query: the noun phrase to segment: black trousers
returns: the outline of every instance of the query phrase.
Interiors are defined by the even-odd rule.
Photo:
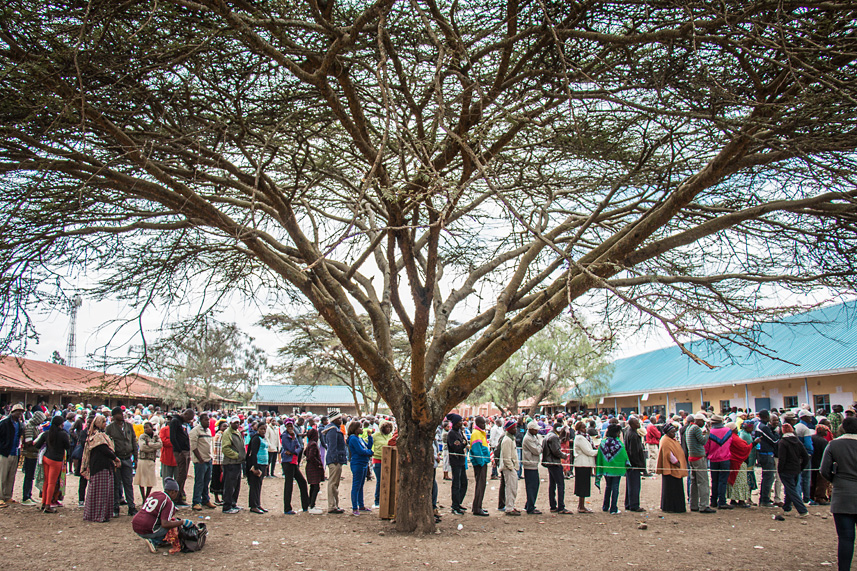
[[[452,509],[461,511],[465,511],[462,506],[467,490],[468,484],[465,465],[459,466],[451,466],[452,478],[451,490],[452,500]]]
[[[473,468],[475,480],[474,499],[473,497],[472,510],[473,513],[481,513],[483,509],[482,505],[486,488],[487,478],[487,465],[479,466],[474,465]]]
[[[223,479],[223,504],[222,508],[224,512],[237,506],[238,496],[239,497],[242,468],[243,464],[224,464],[221,466]]]
[[[316,504],[316,500],[320,489],[320,484],[309,484],[309,507],[314,508]]]
[[[248,502],[249,508],[261,508],[261,493],[262,483],[264,476],[264,471],[261,476],[257,476],[251,472],[248,472],[248,478],[247,476],[249,492]]]
[[[284,495],[283,499],[284,505],[284,512],[292,511],[292,506],[291,501],[294,482],[297,482],[300,494],[302,510],[306,511],[309,506],[309,497],[306,480],[300,471],[298,465],[289,463],[282,463],[285,481],[284,482]]]
[[[119,512],[120,501],[124,492],[129,511],[134,509],[133,472],[133,461],[130,457],[126,459],[120,459],[121,462],[120,467],[115,470],[114,475],[114,512]]]
[[[549,476],[549,482],[548,495],[550,510],[565,510],[565,483],[562,465],[549,465],[547,468]]]
[[[535,509],[535,505],[537,498],[540,483],[538,469],[524,469],[523,472],[525,482],[526,496],[525,511],[528,513],[532,513]]]
[[[505,510],[505,477],[501,470],[500,474],[500,478],[498,502],[498,510]]]
[[[641,484],[642,468],[638,469],[631,468],[626,471],[625,501],[625,510],[640,509],[640,500]]]

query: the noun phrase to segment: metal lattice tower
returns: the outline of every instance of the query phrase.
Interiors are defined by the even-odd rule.
[[[73,296],[69,302],[70,318],[70,322],[67,347],[66,350],[66,364],[72,367],[76,366],[76,343],[77,313],[82,304],[82,297],[78,294]]]

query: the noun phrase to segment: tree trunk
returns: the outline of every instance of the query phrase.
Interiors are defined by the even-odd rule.
[[[408,417],[400,419],[397,443],[398,465],[396,508],[396,531],[411,533],[434,533],[435,527],[432,504],[432,484],[435,478],[433,443],[436,427],[430,426],[418,425]]]

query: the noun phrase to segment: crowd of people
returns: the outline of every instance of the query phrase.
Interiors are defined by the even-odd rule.
[[[573,513],[566,505],[566,482],[572,480],[579,515],[593,512],[585,505],[593,486],[602,490],[602,511],[617,516],[622,478],[624,510],[644,513],[640,500],[642,479],[661,478],[660,510],[671,513],[694,512],[708,514],[736,508],[777,507],[805,518],[808,505],[830,505],[839,537],[840,570],[850,568],[857,525],[857,416],[837,404],[827,415],[803,405],[796,410],[750,412],[741,410],[616,415],[611,411],[464,418],[451,412],[438,428],[434,439],[435,465],[451,483],[451,514],[489,516],[483,505],[488,477],[499,480],[498,510],[508,516],[519,516],[518,481],[524,479],[523,513],[539,514],[540,467],[547,471],[549,512],[564,515]],[[264,515],[261,490],[265,479],[279,477],[284,479],[283,514],[343,514],[338,491],[344,466],[349,466],[352,477],[350,509],[354,516],[373,511],[364,500],[365,482],[375,480],[374,507],[379,505],[382,449],[397,444],[395,419],[387,417],[347,418],[337,412],[324,417],[305,413],[289,417],[265,411],[241,415],[230,411],[167,411],[147,406],[105,408],[81,404],[52,409],[8,405],[0,422],[0,509],[18,501],[12,497],[17,470],[24,472],[21,505],[38,506],[43,513],[55,513],[65,498],[65,474],[79,475],[78,500],[85,521],[105,522],[120,515],[122,505],[134,519],[134,529],[155,550],[168,540],[170,530],[191,522],[173,517],[176,509],[220,509],[225,514],[237,514],[241,481],[247,479],[249,511]],[[322,482],[327,482],[327,510],[316,505]],[[474,482],[469,511],[465,506],[471,464]],[[436,480],[431,495],[436,520],[440,522]],[[299,493],[299,506],[291,504],[295,483]],[[186,491],[189,471],[193,470],[193,488]],[[40,501],[33,500],[33,487],[40,491]],[[137,486],[141,511],[134,497]]]

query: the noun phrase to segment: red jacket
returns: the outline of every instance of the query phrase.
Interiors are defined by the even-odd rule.
[[[662,436],[660,432],[654,424],[649,424],[646,430],[646,444],[658,445]]]
[[[159,432],[159,437],[163,445],[161,452],[161,464],[168,466],[177,466],[177,463],[174,457],[172,444],[170,440],[169,432],[169,425],[165,425]]]

